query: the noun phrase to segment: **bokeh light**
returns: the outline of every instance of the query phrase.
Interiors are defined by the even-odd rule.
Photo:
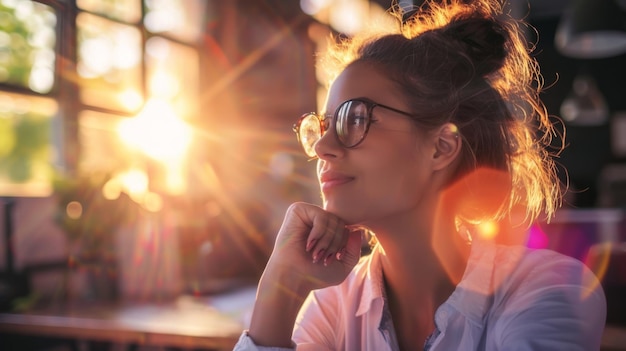
[[[143,98],[142,94],[137,91],[133,89],[124,89],[118,94],[119,100],[123,106],[127,109],[131,111],[135,111],[139,109],[143,102]]]
[[[137,169],[132,169],[125,172],[118,174],[119,180],[122,186],[122,188],[131,198],[137,202],[141,202],[143,195],[148,191],[149,181],[148,176],[143,170]]]
[[[308,14],[309,15],[315,15],[317,14],[331,4],[331,0],[301,0],[300,2],[300,6],[304,13]]]
[[[75,220],[80,218],[81,217],[83,212],[83,208],[81,203],[77,201],[72,201],[67,204],[66,209],[66,213],[68,217]]]
[[[51,91],[55,83],[55,65],[56,59],[54,49],[57,41],[55,28],[57,23],[56,15],[52,7],[32,1],[4,1],[0,13],[0,47],[4,48],[0,52],[0,82],[5,82],[11,84],[18,84],[35,92],[44,94]]]
[[[526,246],[530,248],[537,249],[543,249],[548,247],[549,243],[549,239],[545,232],[541,228],[539,225],[534,225],[529,228],[528,235]]]
[[[159,212],[163,207],[163,201],[162,196],[158,194],[153,192],[147,192],[144,196],[142,203],[143,207],[149,211],[154,212]]]
[[[105,183],[102,189],[102,194],[105,199],[109,200],[113,200],[118,199],[122,192],[122,185],[119,178],[118,177],[114,177]]]
[[[379,24],[388,22],[391,18],[386,11],[381,5],[371,1],[365,0],[300,0],[300,7],[304,13],[311,15],[320,22],[328,25],[338,32],[348,35],[354,35],[364,29],[378,26]]]

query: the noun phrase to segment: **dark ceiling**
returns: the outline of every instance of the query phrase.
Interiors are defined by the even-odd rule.
[[[524,7],[528,6],[530,9],[530,19],[542,18],[546,18],[559,17],[562,13],[568,6],[572,0],[511,0],[512,3],[518,3],[518,6]]]
[[[527,13],[529,8],[530,10],[528,18],[533,19],[554,18],[558,18],[563,12],[574,0],[508,0],[512,5],[518,8],[522,13]],[[392,2],[391,0],[373,0],[371,1],[377,3],[384,8],[388,8]],[[615,0],[621,7],[626,9],[626,0]],[[421,4],[424,0],[412,0],[416,4]]]
[[[527,12],[523,10],[530,8],[532,18],[545,17],[558,17],[572,0],[508,0],[511,4],[520,8],[520,11]],[[371,0],[384,8],[389,8],[392,2],[396,2],[391,0]],[[417,5],[421,4],[425,0],[413,0],[413,3]]]

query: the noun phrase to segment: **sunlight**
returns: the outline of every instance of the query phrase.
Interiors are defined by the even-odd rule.
[[[114,200],[118,198],[122,192],[126,193],[134,202],[140,205],[145,209],[151,212],[159,212],[163,207],[163,198],[157,193],[150,191],[149,187],[150,181],[148,176],[143,170],[137,169],[132,169],[118,174],[112,178],[103,186],[102,191],[103,197],[109,200]]]
[[[84,58],[79,64],[78,62],[77,71],[82,78],[93,78],[104,74],[110,70],[112,65],[111,54],[110,56],[111,49],[108,42],[103,38],[96,38],[84,40],[80,48],[80,56]]]
[[[125,108],[131,111],[134,111],[141,107],[141,105],[143,102],[143,96],[137,91],[133,89],[128,89],[121,91],[118,95],[119,100]]]
[[[142,170],[136,169],[132,169],[125,172],[118,174],[118,178],[122,189],[136,202],[141,203],[144,194],[148,191],[148,186],[149,182],[148,175]]]
[[[136,117],[121,121],[118,127],[118,133],[124,143],[131,147],[136,148],[155,160],[165,163],[176,161],[184,156],[191,142],[192,132],[191,128],[179,118],[168,103],[161,100],[151,99],[147,103],[143,110]]]
[[[149,84],[151,94],[163,98],[173,98],[178,94],[180,90],[179,84],[179,79],[176,77],[163,71],[156,71],[151,78]]]
[[[177,194],[179,195],[184,193],[186,189],[186,178],[184,170],[185,168],[183,163],[180,158],[166,164],[165,165],[165,189],[171,194]]]

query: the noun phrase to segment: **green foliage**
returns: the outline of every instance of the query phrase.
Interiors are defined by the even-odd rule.
[[[5,157],[11,153],[16,143],[16,136],[14,131],[13,126],[12,120],[5,118],[0,114],[0,158]]]
[[[16,183],[23,183],[29,181],[33,177],[34,165],[50,165],[50,147],[51,121],[47,117],[34,114],[29,114],[19,115],[15,113],[8,112],[4,112],[0,114],[0,175],[4,175],[10,181]]]
[[[0,81],[4,81],[11,84],[15,84],[27,87],[32,67],[32,63],[31,59],[33,51],[33,47],[29,45],[27,39],[31,34],[25,22],[18,19],[15,15],[15,9],[0,4],[0,34],[9,38],[10,42],[8,46],[0,46],[0,55],[7,57],[0,62],[0,74],[3,70],[5,75],[0,75]]]

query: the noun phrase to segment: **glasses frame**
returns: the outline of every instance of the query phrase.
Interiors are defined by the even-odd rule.
[[[303,144],[300,134],[300,127],[304,119],[312,116],[316,118],[320,125],[320,135],[316,143],[323,137],[330,128],[330,124],[325,122],[330,118],[335,127],[335,138],[341,146],[348,149],[353,148],[361,144],[367,135],[371,124],[373,109],[376,107],[380,107],[412,118],[416,115],[392,107],[384,104],[378,103],[370,99],[364,98],[347,99],[340,104],[339,104],[332,116],[326,115],[321,115],[315,112],[304,113],[293,126],[293,130],[296,134],[298,141],[304,150],[305,154],[310,157],[316,157],[316,155],[307,153],[306,148]],[[344,105],[353,102],[359,102],[365,104],[367,110],[367,114],[365,130],[359,140],[352,145],[347,145],[342,141],[337,132],[338,114]],[[314,143],[312,149],[314,150]]]

